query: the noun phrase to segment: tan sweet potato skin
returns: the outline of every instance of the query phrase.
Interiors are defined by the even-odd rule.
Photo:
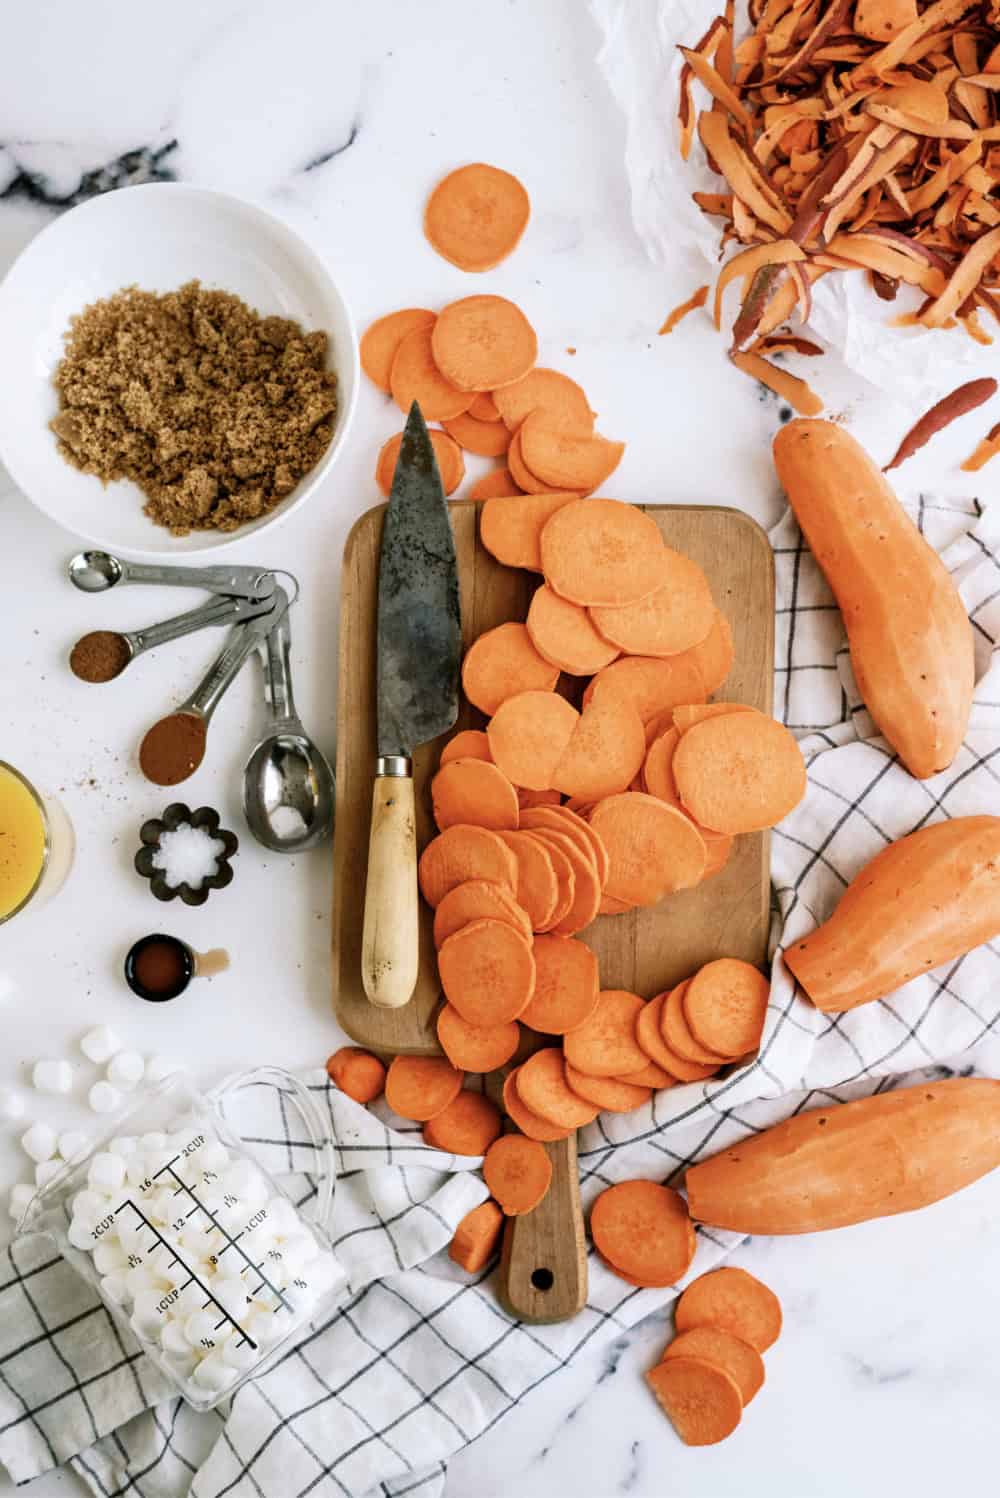
[[[963,1188],[1000,1165],[1000,1081],[975,1078],[956,1078],[802,1113],[689,1169],[686,1180],[689,1212],[695,1222],[752,1234],[780,1235],[823,1231],[922,1208]]]
[[[847,888],[832,916],[812,933],[785,949],[783,960],[819,1010],[839,1013],[886,995],[919,974],[957,957],[1000,934],[1000,817],[985,815],[953,819],[920,829],[890,845],[864,867]]]
[[[974,684],[973,628],[946,568],[904,511],[888,482],[857,441],[845,429],[825,420],[805,419],[791,421],[775,436],[773,451],[778,475],[816,561],[824,573],[843,615],[856,682],[874,721],[912,775],[923,780],[951,764],[966,732]]]

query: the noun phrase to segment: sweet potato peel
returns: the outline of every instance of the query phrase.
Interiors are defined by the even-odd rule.
[[[1000,287],[1000,215],[995,200],[1000,174],[1000,72],[995,58],[998,16],[994,0],[935,0],[918,10],[916,0],[750,0],[749,31],[736,40],[734,7],[715,17],[698,45],[678,47],[683,58],[678,99],[679,151],[688,160],[696,136],[719,179],[719,192],[692,194],[699,210],[721,222],[722,247],[739,246],[720,274],[715,291],[717,322],[726,285],[743,277],[743,299],[733,327],[733,354],[765,353],[752,345],[798,309],[807,322],[814,277],[863,267],[879,294],[891,300],[901,279],[922,285],[929,298],[915,317],[925,328],[958,328],[979,343],[989,339],[975,316],[977,300]],[[900,236],[904,247],[859,242],[865,234]],[[763,379],[763,370],[736,360],[738,368]]]
[[[982,405],[996,394],[999,382],[993,378],[984,378],[967,382],[958,387],[931,407],[906,434],[893,457],[882,471],[886,472],[899,466],[923,447],[935,435],[955,420]]]

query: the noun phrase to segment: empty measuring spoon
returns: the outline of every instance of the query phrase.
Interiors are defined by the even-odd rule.
[[[135,631],[91,631],[77,641],[70,655],[70,667],[80,679],[92,683],[110,681],[120,675],[139,654],[206,627],[237,623],[273,609],[274,597],[256,600],[234,597],[219,597],[194,609]]]
[[[201,567],[133,563],[103,551],[84,551],[74,556],[68,565],[68,575],[74,586],[87,593],[100,593],[122,583],[140,583],[198,587],[206,590],[238,597],[257,599],[272,596],[275,586],[273,572],[258,567],[238,566],[226,568],[221,566]]]
[[[290,638],[289,615],[286,607],[271,628],[266,641],[266,676],[272,721],[268,732],[253,750],[244,771],[243,802],[247,822],[255,838],[273,852],[294,853],[313,847],[330,834],[333,825],[334,776],[326,757],[307,734],[295,710],[290,669]]]
[[[159,785],[170,786],[180,783],[194,773],[204,757],[208,725],[215,708],[248,657],[266,636],[277,615],[288,603],[283,591],[278,588],[274,607],[234,626],[225,646],[191,694],[174,712],[161,719],[146,732],[139,750],[140,766],[148,779]]]

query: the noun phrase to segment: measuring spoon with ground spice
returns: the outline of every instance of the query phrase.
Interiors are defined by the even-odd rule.
[[[233,627],[226,645],[189,697],[172,713],[161,719],[146,732],[139,750],[139,764],[147,779],[161,786],[173,786],[187,779],[200,765],[206,749],[208,725],[215,708],[249,656],[265,640],[282,604],[275,604],[269,609]]]
[[[195,609],[135,631],[121,632],[102,630],[90,632],[77,641],[70,655],[70,668],[79,679],[89,683],[103,683],[118,677],[136,656],[148,650],[206,627],[238,623],[274,609],[274,599],[272,595],[257,602],[242,598],[217,598]]]

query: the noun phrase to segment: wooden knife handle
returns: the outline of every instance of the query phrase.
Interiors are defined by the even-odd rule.
[[[588,1285],[586,1245],[579,1189],[576,1136],[575,1132],[566,1139],[544,1145],[553,1165],[552,1183],[544,1199],[532,1212],[508,1219],[503,1246],[500,1271],[500,1295],[507,1309],[523,1321],[542,1323],[562,1321],[574,1316],[586,1302]]]
[[[362,943],[362,980],[365,993],[374,1006],[399,1009],[410,1000],[417,982],[419,959],[418,898],[414,790],[412,777],[379,775],[374,782]]]

